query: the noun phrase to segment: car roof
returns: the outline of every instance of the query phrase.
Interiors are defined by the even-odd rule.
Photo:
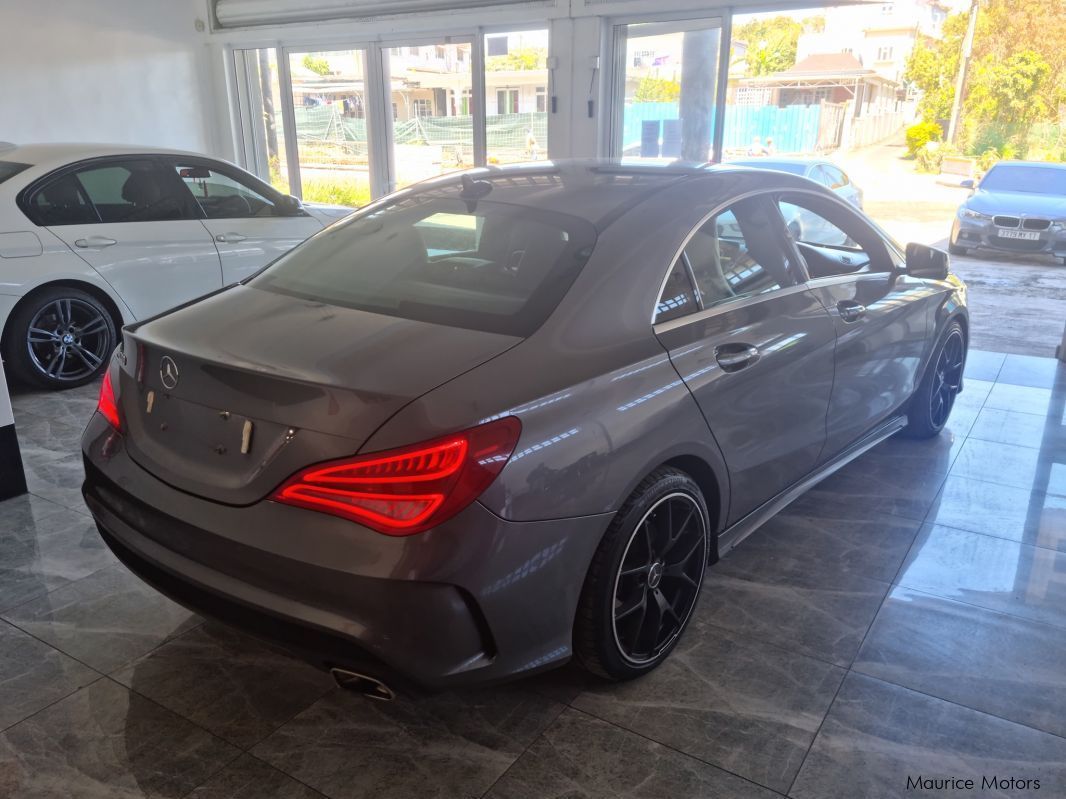
[[[1009,160],[1005,160],[994,163],[993,167],[1034,167],[1061,170],[1066,170],[1066,163],[1037,161]]]
[[[614,159],[567,159],[561,160],[476,168],[446,175],[416,184],[371,204],[368,208],[396,204],[413,197],[459,197],[463,176],[492,183],[492,191],[481,198],[486,202],[505,202],[562,213],[587,220],[601,230],[624,213],[651,197],[689,180],[702,179],[720,182],[724,192],[729,184],[724,176],[739,172],[754,173],[766,178],[767,171],[728,164],[717,165],[678,161],[666,163],[643,163]],[[787,186],[807,185],[805,178],[781,172],[772,177]]]
[[[149,147],[142,145],[111,143],[47,143],[14,145],[6,144],[0,151],[0,160],[7,160],[37,166],[55,167],[90,158],[123,155],[160,154],[206,157],[201,154],[189,151],[162,147]]]

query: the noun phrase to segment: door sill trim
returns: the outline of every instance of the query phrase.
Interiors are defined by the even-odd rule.
[[[718,556],[723,557],[762,525],[807,491],[875,446],[907,426],[906,416],[898,416],[888,420],[833,459],[748,514],[721,533],[718,538]]]

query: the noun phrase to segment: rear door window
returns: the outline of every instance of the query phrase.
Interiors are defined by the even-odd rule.
[[[585,220],[543,209],[485,200],[471,202],[442,195],[439,189],[406,196],[391,204],[368,208],[312,237],[251,281],[255,287],[351,308],[441,324],[520,336],[530,335],[556,307],[590,256],[596,240],[595,228]]]
[[[789,260],[788,251],[780,234],[779,222],[765,198],[752,198],[738,202],[702,225],[691,237],[683,252],[690,265],[703,307],[710,307],[733,300],[766,293],[797,284],[803,277]]]
[[[98,213],[101,222],[142,222],[179,220],[189,218],[187,198],[179,182],[154,160],[145,159],[97,164],[77,170],[75,175]]]

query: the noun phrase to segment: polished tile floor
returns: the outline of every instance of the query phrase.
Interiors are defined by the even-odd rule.
[[[80,499],[79,430],[95,405],[95,388],[59,394],[17,394],[13,400],[32,494],[0,504],[0,796],[7,797],[415,797],[728,797],[1065,796],[1066,777],[1066,369],[1047,359],[973,351],[968,364],[968,382],[946,432],[931,442],[888,441],[810,492],[711,570],[695,620],[672,658],[651,677],[621,686],[598,683],[571,667],[523,683],[380,704],[342,692],[326,676],[286,655],[182,610],[133,578],[103,547]],[[975,779],[974,790],[908,789],[908,779]]]

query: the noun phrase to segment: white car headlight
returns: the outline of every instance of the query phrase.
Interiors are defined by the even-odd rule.
[[[976,220],[985,221],[991,219],[991,215],[985,214],[979,212],[964,208],[961,212],[962,217]]]

